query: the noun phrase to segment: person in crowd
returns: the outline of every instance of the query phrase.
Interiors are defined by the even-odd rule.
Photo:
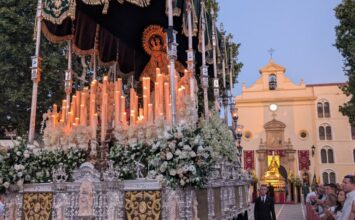
[[[268,188],[268,194],[273,200],[274,198],[274,187],[270,184],[272,183],[269,183]]]
[[[307,196],[308,195],[310,191],[309,192],[309,187],[307,183],[304,182],[302,186],[302,191],[304,199],[304,203],[306,204],[306,200]]]
[[[334,219],[333,215],[337,206],[337,196],[334,194],[328,194],[326,200],[324,202],[324,207],[323,205],[324,212],[320,215],[319,216],[321,220],[332,220]]]
[[[341,189],[339,189],[337,196],[337,206],[334,211],[333,216],[333,217],[335,220],[339,220],[342,213],[342,209],[346,198],[346,193]]]
[[[353,208],[355,212],[355,208],[353,207],[355,203],[355,176],[351,175],[348,175],[343,178],[343,182],[342,186],[345,193],[346,193],[346,198],[343,207],[341,215],[339,216],[339,220],[354,220],[355,218],[353,211]]]
[[[315,202],[316,204],[316,210],[319,215],[323,213],[324,212],[323,208],[324,204],[324,202],[326,199],[325,187],[322,185],[321,184],[318,188],[317,195],[318,197]]]
[[[269,196],[267,196],[267,192],[268,188],[267,185],[261,185],[259,192],[260,192],[260,196],[256,198],[254,209],[254,219],[257,220],[276,220],[275,210],[274,205],[274,200]]]
[[[306,204],[310,204],[314,205],[315,199],[317,198],[317,194],[316,194],[318,186],[316,185],[312,185],[311,188],[311,192],[308,193],[306,197]]]
[[[0,220],[3,220],[4,212],[4,207],[5,209],[4,205],[5,207],[4,203],[3,198],[0,194]]]
[[[336,184],[332,183],[328,183],[330,184],[326,184],[325,187],[325,192],[326,196],[330,194],[332,194],[336,195],[337,191],[337,187]]]

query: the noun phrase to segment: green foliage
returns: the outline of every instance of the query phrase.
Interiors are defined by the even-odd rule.
[[[211,9],[213,9],[216,15],[216,17],[218,16],[219,6],[218,2],[216,1],[218,0],[206,0],[206,7],[207,11],[209,11],[210,13]]]
[[[1,137],[4,128],[12,127],[16,128],[19,134],[25,134],[29,126],[29,121],[31,104],[32,86],[30,65],[31,67],[31,56],[33,56],[35,51],[35,41],[33,40],[35,21],[35,12],[37,0],[0,0],[0,78],[0,123],[1,127],[0,132]],[[42,35],[42,52],[43,61],[41,79],[38,94],[37,122],[36,129],[39,130],[42,114],[47,111],[51,104],[57,102],[64,97],[63,81],[65,65],[65,60],[63,56],[62,46],[52,44],[45,40]]]
[[[349,80],[348,85],[342,88],[344,92],[347,96],[351,96],[349,101],[339,108],[341,112],[345,115],[349,117],[349,122],[355,126],[355,2],[352,0],[343,0],[335,9],[335,15],[339,21],[339,25],[335,28],[337,37],[335,45],[341,54],[344,58],[344,71],[347,76]]]

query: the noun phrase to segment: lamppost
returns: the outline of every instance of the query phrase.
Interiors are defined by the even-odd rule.
[[[242,125],[238,125],[238,117],[239,119],[238,113],[238,109],[233,105],[231,105],[231,111],[233,122],[232,126],[234,138],[236,142],[237,152],[238,152],[239,166],[241,167],[242,157],[242,153],[243,147],[242,149],[241,142],[242,134],[244,126]]]

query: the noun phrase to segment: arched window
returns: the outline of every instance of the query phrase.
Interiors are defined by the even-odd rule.
[[[332,130],[330,125],[328,124],[322,124],[321,126],[320,124],[319,131],[319,139],[322,140],[332,140]]]
[[[326,117],[324,118],[329,118],[330,116],[330,106],[328,101],[326,100],[320,100],[317,104],[317,109],[318,117],[321,118]]]
[[[277,87],[277,78],[275,74],[271,74],[269,77],[269,89],[271,90],[275,90]]]
[[[319,139],[321,140],[325,140],[325,128],[322,126],[320,126],[319,129]]]
[[[324,163],[334,163],[334,153],[332,149],[328,146],[326,146],[321,149],[321,162]]]
[[[351,126],[351,132],[352,140],[355,140],[355,126]]]
[[[335,183],[336,183],[336,175],[334,171],[332,170],[325,170],[322,174],[323,182],[324,184]]]

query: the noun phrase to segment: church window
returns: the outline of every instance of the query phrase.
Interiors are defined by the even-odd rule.
[[[321,162],[324,163],[334,163],[334,151],[328,146],[326,146],[321,149]]]
[[[275,74],[271,74],[269,77],[269,89],[271,90],[275,90],[277,87],[277,78]]]
[[[325,140],[325,130],[323,126],[320,126],[319,129],[319,139],[321,140]]]
[[[322,175],[323,179],[323,183],[325,184],[329,184],[329,177],[328,173],[324,172]]]
[[[323,109],[323,104],[319,102],[317,104],[317,108],[318,116],[319,118],[323,118],[324,114]]]
[[[328,101],[326,100],[320,100],[317,104],[317,109],[318,117],[321,118],[329,118],[330,116],[330,105]]]
[[[351,126],[351,132],[352,140],[355,140],[355,126]]]
[[[325,149],[322,149],[321,152],[321,159],[322,163],[327,163],[327,153]]]
[[[322,140],[332,140],[332,131],[331,126],[327,124],[324,124],[319,127],[319,139]]]
[[[334,171],[332,170],[327,170],[322,173],[323,183],[326,184],[332,183],[336,183],[336,175]]]

